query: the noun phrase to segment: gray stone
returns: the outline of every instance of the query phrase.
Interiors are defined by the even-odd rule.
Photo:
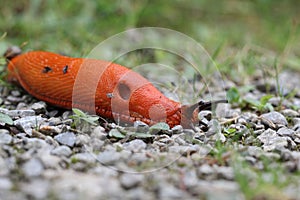
[[[0,176],[4,176],[9,174],[9,168],[8,164],[4,158],[0,157]]]
[[[126,189],[130,189],[138,186],[143,180],[143,175],[141,174],[126,173],[124,174],[120,177],[120,182],[122,187]]]
[[[111,165],[118,161],[121,157],[122,156],[118,153],[114,151],[103,151],[105,152],[100,152],[97,157],[97,162],[98,160],[101,164],[106,165]]]
[[[135,121],[134,123],[134,127],[135,127],[137,132],[145,133],[149,130],[149,126],[145,123],[141,121]]]
[[[78,136],[77,134],[75,145],[76,143],[76,146],[88,145],[89,143],[91,138],[87,135],[83,134],[79,134]]]
[[[21,118],[25,117],[34,116],[35,114],[36,113],[32,110],[9,110],[7,113],[10,117],[15,118],[19,117]]]
[[[47,106],[45,102],[41,101],[39,102],[37,102],[31,105],[31,109],[34,110],[35,113],[38,114],[44,114],[46,111],[46,106]]]
[[[214,168],[218,176],[218,177],[229,180],[233,180],[234,178],[234,172],[232,167],[220,166],[215,166],[215,168]]]
[[[23,191],[29,196],[33,197],[33,199],[46,199],[49,192],[50,187],[50,183],[46,180],[38,179],[32,179],[30,182],[22,185],[22,191]]]
[[[103,140],[107,139],[107,135],[109,134],[106,133],[104,128],[100,126],[98,126],[92,131],[91,136],[91,138],[96,138],[102,140]]]
[[[0,177],[0,190],[8,190],[12,189],[13,185],[12,181],[8,178],[6,177]]]
[[[174,126],[171,130],[173,134],[179,134],[183,132],[183,127],[181,125],[178,125]]]
[[[62,122],[60,118],[56,117],[52,117],[48,119],[48,122],[49,126],[56,126],[60,124],[62,124]]]
[[[216,134],[221,133],[221,128],[220,123],[216,120],[214,119],[210,121],[208,125],[208,131],[205,133],[207,137],[209,137]]]
[[[52,154],[57,156],[61,156],[68,157],[72,154],[72,150],[67,146],[63,145],[61,146],[59,146],[52,150],[51,153]]]
[[[31,159],[25,163],[24,164],[22,167],[24,174],[28,177],[34,177],[39,176],[43,173],[44,169],[44,168],[40,160],[36,158],[33,158]]]
[[[283,126],[287,126],[288,124],[287,120],[286,119],[281,113],[274,111],[267,113],[261,115],[260,117],[263,123],[268,126],[272,128],[275,128]],[[274,123],[275,127],[273,125]]]
[[[88,164],[95,163],[96,157],[96,156],[91,153],[87,153],[89,152],[85,153],[80,153],[74,154],[71,158],[71,160],[75,159],[77,163],[78,162],[82,162]]]
[[[213,199],[232,200],[241,200],[245,199],[243,195],[240,191],[240,189],[238,183],[232,181],[220,180],[216,180],[214,181],[199,181],[197,190],[198,194],[200,194],[204,195],[208,199]]]
[[[73,147],[76,141],[76,137],[74,133],[72,132],[65,132],[60,134],[55,136],[54,139],[58,142],[63,145],[66,145],[70,147]]]
[[[199,151],[199,146],[197,145],[191,145],[187,146],[171,146],[167,149],[170,150],[167,152],[174,153],[175,153],[183,155],[191,155],[191,154],[196,152]]]
[[[198,168],[197,173],[200,178],[204,176],[211,175],[214,173],[214,169],[209,165],[208,164],[204,164],[202,165]]]
[[[123,144],[123,148],[126,150],[131,151],[137,153],[135,152],[140,152],[145,149],[146,149],[147,145],[144,141],[139,139],[134,139],[136,140],[133,140],[129,142]]]
[[[32,134],[32,129],[37,128],[44,119],[40,116],[27,116],[25,117],[24,117],[14,121],[14,125],[21,129],[22,130],[27,134],[31,136]]]
[[[295,131],[291,129],[284,127],[280,128],[277,132],[277,134],[280,136],[287,136],[292,137]]]
[[[12,141],[12,136],[8,133],[10,132],[4,129],[1,129],[0,134],[0,144],[10,144]]]
[[[168,183],[165,183],[164,185],[159,188],[159,199],[183,199],[187,198],[184,196],[186,195],[183,191]]]
[[[276,132],[276,131],[269,129],[268,129],[262,133],[262,134],[257,137],[263,144],[263,149],[266,151],[272,151],[276,149],[281,149],[288,146],[288,141],[286,137],[279,137]]]
[[[285,109],[280,112],[286,117],[293,117],[291,118],[299,117],[300,116],[299,112],[296,111],[291,109]]]
[[[217,104],[215,112],[217,117],[220,118],[232,118],[236,117],[240,115],[240,110],[238,109],[232,109],[230,104],[224,103],[220,103],[218,104]]]

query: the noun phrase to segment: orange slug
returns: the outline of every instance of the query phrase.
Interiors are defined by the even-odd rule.
[[[8,61],[7,69],[8,73],[7,77],[9,81],[17,82],[20,85],[30,94],[38,99],[46,102],[52,105],[68,109],[75,107],[88,112],[94,112],[100,116],[122,122],[131,123],[138,120],[150,125],[160,122],[165,122],[171,127],[181,124],[184,128],[191,128],[197,120],[197,111],[210,108],[212,103],[201,101],[194,105],[188,106],[172,100],[165,96],[146,79],[137,73],[123,66],[113,63],[101,60],[82,58],[73,58],[49,52],[39,51],[33,51],[22,54],[14,49],[9,49],[4,55]],[[213,103],[225,102],[223,101],[218,101]],[[80,78],[81,82],[75,81]],[[81,78],[78,77],[81,72]]]

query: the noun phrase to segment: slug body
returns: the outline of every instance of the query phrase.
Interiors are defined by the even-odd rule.
[[[101,60],[81,58],[74,58],[48,52],[38,51],[34,51],[21,54],[16,56],[10,60],[7,67],[8,73],[8,80],[17,82],[29,93],[37,98],[55,106],[70,109],[73,107],[89,112],[117,121],[130,123],[139,120],[151,125],[158,122],[166,122],[171,127],[181,124],[185,127],[189,127],[193,120],[193,112],[196,107],[191,108],[187,106],[183,106],[179,103],[167,98],[147,80],[137,73],[127,68],[117,64]]]

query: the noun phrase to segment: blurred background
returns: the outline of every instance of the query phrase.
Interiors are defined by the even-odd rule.
[[[247,0],[243,1],[235,0],[190,0],[186,1],[178,0],[169,1],[151,0],[140,0],[130,1],[126,0],[114,1],[89,1],[73,0],[65,1],[53,0],[49,1],[43,0],[21,0],[17,1],[1,0],[0,17],[0,36],[2,35],[0,42],[0,53],[4,52],[9,45],[25,45],[23,49],[27,50],[31,49],[38,50],[38,49],[62,53],[73,56],[85,56],[98,43],[115,34],[134,27],[163,27],[179,31],[193,38],[202,44],[219,66],[222,72],[232,79],[238,79],[237,72],[246,76],[254,72],[258,65],[271,65],[276,60],[281,68],[288,68],[300,71],[300,0]],[[236,69],[232,75],[232,68]]]

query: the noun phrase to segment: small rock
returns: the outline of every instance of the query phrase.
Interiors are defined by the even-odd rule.
[[[240,115],[240,110],[238,109],[232,109],[230,104],[226,103],[220,103],[218,104],[217,104],[215,112],[217,117],[220,118],[232,118],[236,117]]]
[[[277,134],[281,136],[285,136],[292,137],[295,131],[291,129],[284,127],[280,128],[277,132]]]
[[[76,146],[88,145],[89,143],[91,138],[87,135],[83,134],[79,134],[78,136],[77,134],[75,145],[76,143]]]
[[[56,126],[61,124],[62,122],[60,118],[56,117],[52,117],[48,119],[48,125],[51,126]]]
[[[125,189],[130,189],[135,187],[139,185],[143,180],[143,175],[141,174],[137,174],[125,173],[127,174],[123,174],[120,178],[120,180],[121,186]]]
[[[174,126],[171,130],[173,134],[179,134],[183,132],[183,127],[181,125],[178,125]]]
[[[34,199],[47,199],[47,197],[50,187],[50,183],[46,180],[38,179],[34,179],[29,182],[30,183],[23,184],[22,190],[29,196]]]
[[[149,126],[145,123],[141,121],[135,121],[134,123],[134,127],[135,127],[137,132],[145,133],[149,130]]]
[[[20,97],[21,95],[20,91],[18,90],[13,90],[12,92],[11,90],[11,95],[15,97]]]
[[[286,117],[293,117],[291,118],[299,117],[300,115],[297,111],[290,109],[285,109],[280,112]]]
[[[159,192],[159,198],[157,199],[185,199],[184,196],[185,198],[185,193],[183,191],[168,183],[165,183],[164,186],[161,186]]]
[[[61,129],[56,126],[41,125],[39,129],[40,132],[46,135],[52,135],[50,136],[55,135],[61,133]]]
[[[6,159],[5,159],[1,157],[0,158],[0,176],[4,176],[8,174],[9,174],[9,167]]]
[[[209,137],[216,134],[221,133],[221,128],[220,123],[216,120],[214,119],[210,121],[208,125],[208,131],[205,133],[207,137]]]
[[[46,111],[46,106],[47,106],[45,102],[41,101],[39,102],[37,102],[31,105],[31,109],[34,110],[35,113],[38,114],[44,114]]]
[[[60,134],[55,136],[54,139],[58,142],[63,145],[66,145],[70,147],[73,147],[76,141],[76,137],[74,133],[72,132],[65,132]]]
[[[10,135],[8,130],[4,129],[0,129],[0,144],[10,144],[12,141],[12,136]]]
[[[279,137],[274,130],[269,129],[265,131],[262,134],[257,137],[263,144],[263,149],[266,151],[272,151],[276,149],[280,149],[288,146],[288,142],[286,137]]]
[[[123,144],[123,148],[126,150],[131,151],[135,153],[140,152],[145,149],[146,149],[147,145],[144,141],[139,139],[136,139],[131,141],[127,143],[125,143]]]
[[[89,164],[94,163],[96,159],[96,156],[91,153],[87,153],[89,152],[85,153],[80,153],[74,154],[71,158],[71,160],[74,159],[79,162],[81,162]]]
[[[286,119],[281,113],[274,111],[267,113],[261,115],[260,117],[263,123],[268,126],[274,129],[275,128],[285,126],[289,125],[288,124],[288,123]],[[273,125],[274,123],[275,127]]]
[[[17,118],[19,117],[21,118],[31,116],[35,116],[35,112],[32,110],[10,110],[6,113],[11,117],[13,118]]]
[[[209,165],[208,164],[204,164],[202,165],[198,168],[197,173],[200,178],[205,177],[209,175],[212,175],[214,173],[214,169]]]
[[[231,167],[221,166],[217,166],[216,168],[215,166],[215,170],[218,176],[218,177],[223,178],[229,180],[233,180],[234,178],[234,172],[232,168]]]
[[[107,139],[107,135],[109,134],[106,133],[104,128],[100,126],[98,126],[92,131],[91,136],[91,138],[96,138],[102,140],[103,140]]]
[[[13,184],[9,178],[5,177],[0,177],[0,189],[1,191],[5,190],[10,190],[13,186]],[[0,196],[1,198],[1,195]],[[1,192],[0,193],[1,194]]]
[[[187,155],[191,155],[199,150],[199,146],[197,145],[191,145],[189,146],[170,146],[169,149],[169,153],[177,153],[185,156]]]
[[[63,145],[61,146],[59,146],[52,150],[51,153],[52,154],[57,156],[61,156],[68,157],[72,154],[72,150],[67,146]]]
[[[108,151],[100,152],[98,156],[97,157],[97,162],[98,160],[101,164],[106,165],[112,165],[117,161],[120,159],[121,155],[118,153],[114,151],[110,151],[112,150]]]
[[[40,116],[27,116],[25,117],[24,117],[14,121],[14,125],[21,129],[22,130],[27,134],[31,136],[32,134],[32,129],[35,128],[40,125],[40,124],[44,119]]]
[[[28,177],[33,177],[40,176],[42,173],[44,169],[44,168],[40,160],[36,158],[33,158],[31,159],[25,163],[22,167],[24,174]]]

